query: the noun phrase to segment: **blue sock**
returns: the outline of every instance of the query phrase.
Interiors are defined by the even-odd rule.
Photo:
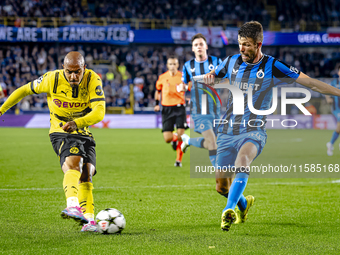
[[[338,133],[335,131],[334,130],[330,143],[333,145],[339,136],[339,133]]]
[[[240,210],[243,211],[246,209],[247,205],[247,201],[243,194],[241,194],[241,196],[237,204]]]
[[[195,138],[190,138],[189,142],[189,146],[190,145],[200,148],[205,148],[203,147],[204,139],[203,137],[197,137]]]
[[[245,209],[247,204],[247,202],[242,194],[243,194],[244,191],[246,187],[249,175],[246,173],[237,173],[233,182],[230,188],[228,198],[227,204],[225,208],[222,210],[224,211],[228,209],[232,209],[234,210],[236,205],[239,201],[241,198],[241,206],[240,210]]]
[[[216,158],[217,150],[209,150],[209,156],[212,166],[216,167],[215,166]]]
[[[245,210],[247,205],[247,201],[243,194],[242,194],[237,204],[240,210],[243,211]],[[227,194],[220,194],[223,196],[228,199],[228,197],[229,193],[225,193]]]

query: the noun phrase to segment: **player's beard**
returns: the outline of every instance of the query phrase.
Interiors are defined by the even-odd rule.
[[[242,54],[241,52],[242,55],[248,57],[248,60],[244,62],[253,63],[254,59],[255,61],[256,56],[256,52],[250,52],[247,54]]]
[[[82,76],[81,79],[78,81],[72,80],[68,80],[68,81],[72,88],[74,87],[78,87],[79,86],[81,81],[82,81]]]
[[[249,63],[253,63],[255,59],[255,54],[254,54],[250,56],[249,57]]]
[[[79,85],[77,82],[77,84],[75,83],[72,84],[70,81],[69,84],[70,84],[72,88],[80,86]]]

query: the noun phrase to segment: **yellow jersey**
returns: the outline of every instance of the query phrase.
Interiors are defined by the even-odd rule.
[[[49,133],[67,133],[60,127],[60,123],[65,124],[66,122],[73,121],[77,124],[78,129],[71,134],[76,134],[88,136],[92,136],[88,128],[91,125],[93,125],[99,122],[104,118],[105,112],[105,98],[100,77],[92,70],[86,69],[79,85],[72,88],[64,74],[64,69],[48,72],[35,80],[21,87],[13,92],[0,109],[1,113],[3,114],[10,108],[26,96],[34,94],[47,93],[47,100],[50,113],[50,129]]]

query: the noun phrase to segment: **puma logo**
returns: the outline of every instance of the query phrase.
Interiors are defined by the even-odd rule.
[[[64,93],[67,98],[67,92],[61,91],[61,93]]]

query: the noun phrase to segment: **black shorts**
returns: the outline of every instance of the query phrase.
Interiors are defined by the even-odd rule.
[[[170,132],[174,131],[174,126],[176,123],[176,128],[178,129],[180,128],[187,129],[188,127],[186,120],[186,112],[184,104],[179,106],[163,106],[162,111],[162,125],[163,127],[162,132],[165,132],[170,131]]]
[[[84,159],[84,163],[90,163],[96,167],[96,156],[95,147],[96,145],[94,139],[91,137],[84,136],[71,134],[61,133],[51,133],[50,138],[53,148],[55,152],[60,159],[60,164],[62,168],[65,161],[66,157],[71,156],[80,156]]]

